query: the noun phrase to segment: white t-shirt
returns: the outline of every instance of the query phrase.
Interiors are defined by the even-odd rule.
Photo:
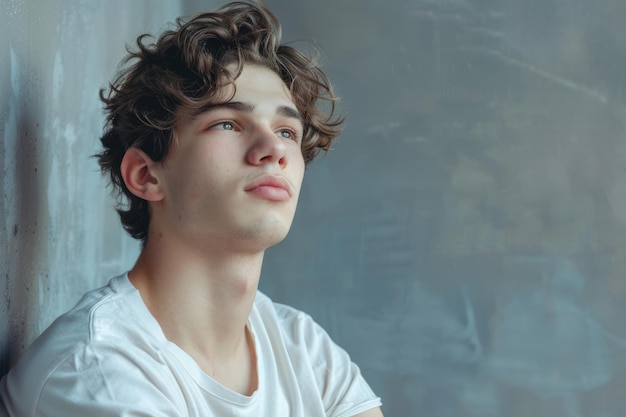
[[[109,416],[140,417],[213,417],[313,417],[322,416],[345,417],[354,415],[380,405],[380,399],[374,394],[350,359],[308,315],[289,307],[274,303],[262,293],[258,292],[249,318],[257,355],[258,389],[249,397],[228,389],[204,373],[192,358],[175,344],[167,340],[157,322],[145,306],[139,294],[125,274],[112,279],[107,286],[87,293],[73,309],[59,318],[29,347],[13,369],[0,382],[0,396],[10,417]]]

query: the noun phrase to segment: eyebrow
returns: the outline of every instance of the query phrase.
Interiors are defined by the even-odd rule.
[[[288,106],[279,106],[277,109],[277,114],[283,116],[290,118],[296,119],[302,123],[303,124],[304,124],[304,120],[302,114],[301,116],[300,112],[293,108]]]
[[[210,104],[201,108],[196,114],[197,115],[210,111],[221,109],[229,109],[245,113],[251,113],[255,110],[255,105],[245,102],[235,102],[231,101],[231,102],[218,103]],[[292,107],[288,106],[279,106],[276,110],[276,114],[282,116],[295,119],[304,125],[304,119],[300,113]]]

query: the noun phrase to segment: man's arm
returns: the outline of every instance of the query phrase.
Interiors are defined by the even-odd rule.
[[[359,414],[358,414],[353,417],[384,417],[382,413],[382,411],[380,407],[376,407],[376,408],[371,409]]]

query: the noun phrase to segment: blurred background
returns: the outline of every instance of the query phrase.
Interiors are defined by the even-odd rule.
[[[283,23],[285,40],[300,45],[316,44],[348,117],[347,128],[328,156],[318,158],[308,168],[294,225],[288,239],[268,252],[260,288],[276,301],[290,304],[311,314],[352,357],[383,401],[385,417],[553,417],[618,417],[626,410],[626,154],[626,2],[621,0],[370,0],[266,1]],[[94,158],[104,119],[97,93],[113,76],[127,44],[144,32],[159,33],[178,16],[215,8],[223,2],[190,0],[185,1],[3,0],[0,10],[0,167],[0,375],[4,375],[29,343],[87,290],[105,284],[111,276],[130,269],[139,251],[138,244],[124,235]]]

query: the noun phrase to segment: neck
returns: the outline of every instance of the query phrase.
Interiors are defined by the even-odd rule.
[[[169,245],[163,240],[148,240],[135,266],[129,273],[130,280],[139,291],[147,307],[160,325],[166,337],[191,355],[205,372],[227,386],[228,375],[246,374],[245,365],[251,370],[254,364],[254,347],[246,328],[248,318],[257,290],[263,256],[263,251],[258,253],[225,251],[218,248],[200,251],[187,247],[181,248],[175,245]],[[239,391],[246,393],[252,390],[254,375],[250,374],[247,383],[240,381],[232,384]]]

